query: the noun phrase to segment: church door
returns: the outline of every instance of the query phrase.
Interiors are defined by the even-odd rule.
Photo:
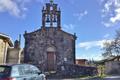
[[[56,64],[54,63],[56,63],[56,59],[55,52],[47,52],[47,63],[48,71],[54,71],[55,69]]]

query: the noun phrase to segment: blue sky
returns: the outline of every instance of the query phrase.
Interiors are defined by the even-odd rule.
[[[115,34],[115,30],[119,29],[120,27],[120,0],[54,0],[55,4],[56,2],[61,9],[61,11],[62,29],[65,30],[65,31],[73,34],[76,33],[77,37],[76,46],[76,58],[78,58],[93,59],[98,60],[102,58],[101,55],[102,52],[101,49],[103,47],[103,43],[107,40],[111,41],[114,38]],[[0,32],[9,35],[13,41],[17,39],[18,39],[18,35],[21,34],[23,35],[25,30],[27,30],[27,32],[31,32],[37,29],[41,28],[41,12],[43,5],[47,2],[49,2],[49,0],[0,0]],[[22,45],[20,46],[24,47],[24,39],[22,35]]]

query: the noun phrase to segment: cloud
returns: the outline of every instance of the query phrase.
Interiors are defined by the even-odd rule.
[[[87,15],[88,13],[88,11],[86,9],[85,11],[78,13],[72,15],[78,18],[78,20],[79,20],[83,19],[81,18]]]
[[[71,24],[64,24],[63,27],[64,30],[69,31],[74,29],[75,25]]]
[[[0,12],[4,12],[7,11],[11,14],[17,16],[21,15],[20,14],[20,10],[17,4],[12,0],[0,0]]]
[[[109,22],[106,22],[102,21],[101,24],[102,24],[106,27],[111,27],[113,24]]]
[[[27,11],[28,10],[27,5],[33,2],[38,2],[42,4],[47,0],[0,0],[0,13],[7,12],[12,15],[18,17],[24,17],[25,15],[25,11]]]
[[[101,0],[102,4],[102,6],[103,6],[101,11],[102,13],[102,17],[104,22],[102,22],[103,25],[107,27],[110,27],[114,25],[119,23],[120,21],[120,0]]]
[[[82,59],[93,60],[97,61],[102,60],[102,55],[100,54],[98,53],[100,52],[96,53],[91,52],[93,53],[88,52],[84,52],[87,54],[81,54],[76,56],[76,59]],[[79,53],[78,52],[78,54],[79,54]],[[87,55],[87,56],[86,57],[86,55]]]
[[[98,47],[103,48],[104,46],[103,42],[104,43],[107,41],[107,42],[111,42],[112,40],[100,40],[98,41],[92,41],[86,42],[82,42],[77,45],[77,48],[85,48],[87,50],[91,48]]]
[[[115,10],[116,14],[115,16],[110,18],[110,21],[113,23],[118,22],[116,21],[120,21],[120,8],[119,8]]]
[[[110,34],[106,34],[105,33],[104,38],[106,38],[110,37]]]

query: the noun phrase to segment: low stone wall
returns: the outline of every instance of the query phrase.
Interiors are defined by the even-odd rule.
[[[109,75],[120,75],[120,61],[109,61],[111,62],[106,62],[105,65],[105,73]]]
[[[59,67],[57,69],[56,73],[52,74],[51,74],[47,77],[51,78],[49,77],[53,77],[56,78],[54,77],[59,78],[71,78],[83,76],[95,76],[97,73],[97,68],[93,67],[80,66],[78,65],[69,64],[63,63],[65,64],[59,65]]]

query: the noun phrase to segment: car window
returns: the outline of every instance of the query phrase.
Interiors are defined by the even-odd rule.
[[[28,65],[20,65],[19,67],[18,65],[18,70],[21,76],[22,75],[30,75],[31,73],[30,66]]]
[[[17,66],[13,66],[12,69],[11,75],[12,77],[16,77],[20,75],[18,69],[18,67]]]
[[[27,66],[24,66],[24,73],[30,75],[32,72],[29,65],[25,65]]]
[[[10,76],[11,67],[9,66],[0,66],[0,77],[3,77]]]
[[[19,67],[18,65],[18,70],[20,75],[25,75],[26,74],[25,71],[25,66],[21,65]]]
[[[27,75],[36,74],[41,71],[36,67],[32,65],[20,65],[15,67],[14,67],[13,71],[15,71],[15,73],[13,73],[17,76],[18,75],[23,76],[21,75]],[[18,68],[18,69],[17,70],[17,68]],[[19,73],[20,74],[18,74],[18,73]]]
[[[36,73],[41,72],[38,68],[32,65],[31,64],[30,69],[33,74],[38,74]]]

